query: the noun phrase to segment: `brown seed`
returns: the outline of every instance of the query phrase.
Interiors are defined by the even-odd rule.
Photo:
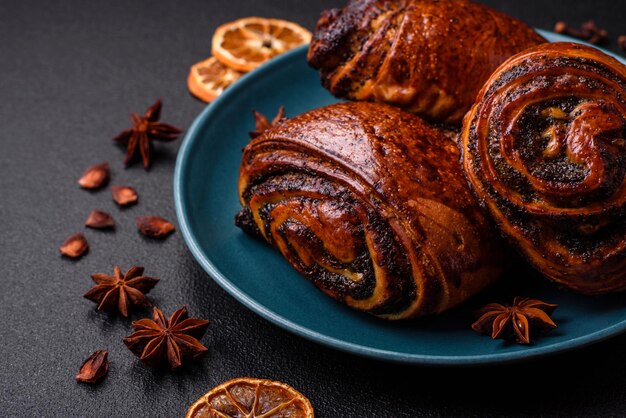
[[[77,233],[67,238],[59,248],[62,255],[71,258],[78,258],[85,254],[88,251],[89,247],[88,243],[85,237],[82,233]]]
[[[108,213],[102,211],[96,210],[92,210],[87,219],[84,226],[95,229],[113,229],[115,226],[115,222],[112,216]]]
[[[76,376],[76,381],[87,383],[95,383],[102,379],[109,371],[108,355],[107,351],[99,350],[89,356],[82,365]]]
[[[568,25],[566,22],[560,21],[555,24],[554,29],[555,32],[561,34],[566,33],[566,32],[568,29]]]
[[[106,185],[110,177],[110,171],[108,162],[104,162],[90,167],[84,172],[82,176],[78,181],[79,185],[84,188],[93,190],[98,189]]]
[[[583,23],[581,27],[581,31],[590,43],[597,45],[605,44],[609,40],[608,33],[605,29],[601,28],[596,25],[595,21],[591,20]]]
[[[119,205],[124,206],[134,204],[138,201],[138,196],[136,191],[132,187],[126,186],[121,186],[115,185],[111,187],[113,200]]]
[[[621,49],[625,51],[626,51],[626,35],[622,35],[618,37],[618,44]]]
[[[139,230],[143,235],[153,238],[164,238],[174,231],[175,229],[174,225],[165,219],[157,216],[145,216],[143,217],[138,217],[136,220],[137,226]]]
[[[608,32],[604,29],[597,26],[595,22],[592,20],[583,23],[579,28],[570,27],[566,22],[560,21],[555,24],[554,29],[555,32],[573,37],[598,45],[607,43],[608,39]]]

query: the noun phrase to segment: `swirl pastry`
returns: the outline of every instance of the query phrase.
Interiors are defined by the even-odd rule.
[[[479,90],[495,69],[508,58],[532,46],[545,42],[533,29],[519,21],[485,6],[466,0],[350,0],[344,8],[325,11],[318,22],[308,53],[308,60],[311,66],[320,70],[323,85],[337,97],[358,100],[382,102],[395,105],[431,121],[460,124],[463,116],[471,107]]]
[[[545,275],[573,290],[586,294],[602,294],[626,289],[626,67],[613,58],[593,48],[571,43],[555,43],[538,46],[511,58],[494,73],[482,89],[476,104],[466,116],[462,133],[463,161],[466,174],[478,197],[487,207],[502,230],[525,256]]]
[[[463,174],[456,144],[417,117],[387,105],[360,102],[336,104],[311,111],[291,119],[280,121],[251,142],[244,150],[239,179],[239,195],[243,208],[236,218],[236,224],[248,232],[261,236],[281,252],[292,265],[325,293],[356,309],[389,319],[402,319],[440,312],[457,304],[495,280],[501,272],[504,258],[490,231],[489,223],[472,196]]]

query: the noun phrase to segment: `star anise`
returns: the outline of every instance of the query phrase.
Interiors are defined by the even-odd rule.
[[[533,333],[551,330],[558,327],[549,316],[559,305],[546,303],[540,300],[521,297],[515,297],[512,305],[503,305],[496,303],[491,303],[480,309],[477,313],[478,319],[472,325],[472,329],[480,333],[491,335],[492,339],[513,339],[520,344],[530,344],[531,341],[530,336],[532,328]]]
[[[170,142],[176,139],[182,131],[174,126],[160,122],[159,121],[162,104],[161,100],[157,100],[146,112],[143,116],[133,113],[131,115],[133,127],[123,131],[114,138],[114,141],[128,145],[124,164],[128,166],[134,160],[136,155],[140,154],[145,169],[149,168],[151,161],[151,155],[152,141]]]
[[[137,305],[143,307],[147,307],[151,305],[145,294],[147,293],[158,283],[159,279],[145,276],[143,276],[144,268],[136,266],[130,268],[125,275],[122,275],[120,268],[115,265],[113,277],[100,273],[96,273],[91,276],[93,280],[97,285],[87,292],[84,297],[98,304],[98,310],[105,311],[112,311],[117,308],[124,317],[128,317],[129,311],[132,305]]]
[[[209,350],[198,340],[205,334],[210,321],[194,318],[189,318],[187,309],[184,305],[182,309],[175,311],[167,320],[161,310],[155,307],[153,311],[152,319],[146,318],[132,322],[132,326],[135,332],[123,339],[124,344],[148,366],[155,367],[167,361],[172,370],[176,370],[182,366],[183,359],[188,358],[195,360]]]
[[[257,111],[253,109],[253,114],[255,121],[255,131],[249,131],[249,135],[251,139],[253,139],[259,136],[266,130],[275,125],[285,118],[285,111],[284,106],[281,106],[277,114],[274,118],[270,124],[269,120],[266,117]]]

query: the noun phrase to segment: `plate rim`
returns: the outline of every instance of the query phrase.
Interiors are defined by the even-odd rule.
[[[188,213],[182,194],[185,171],[189,164],[191,145],[194,141],[201,126],[221,109],[222,103],[227,103],[230,97],[245,89],[273,68],[302,54],[308,47],[304,45],[283,54],[262,65],[257,69],[246,74],[214,101],[206,106],[194,120],[186,132],[178,152],[173,179],[173,191],[176,215],[184,241],[194,257],[211,279],[244,306],[270,322],[286,330],[311,341],[345,352],[379,360],[429,366],[477,366],[510,363],[553,355],[585,347],[603,341],[626,331],[626,319],[600,330],[571,339],[536,348],[529,347],[528,350],[464,356],[457,355],[453,356],[448,355],[412,354],[380,349],[345,341],[319,332],[298,324],[289,319],[274,312],[241,290],[222,273],[202,250],[189,223]],[[569,41],[589,45],[588,43],[562,35],[537,29],[539,35],[559,41]],[[626,65],[626,59],[610,51],[590,45],[615,58]]]

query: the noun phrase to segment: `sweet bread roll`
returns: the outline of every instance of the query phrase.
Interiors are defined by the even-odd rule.
[[[503,231],[527,259],[546,276],[574,291],[587,294],[602,294],[626,289],[626,67],[615,59],[593,48],[572,43],[551,43],[532,48],[512,58],[501,66],[485,84],[474,107],[466,116],[462,133],[463,163],[471,185]]]
[[[360,102],[337,104],[317,109],[278,123],[253,140],[244,150],[239,179],[239,194],[242,208],[235,222],[246,231],[260,236],[277,249],[301,273],[327,294],[353,308],[389,319],[404,319],[443,311],[463,301],[496,279],[501,273],[505,260],[501,245],[471,193],[461,169],[458,149],[455,143],[417,117],[387,105]]]
[[[323,85],[335,96],[354,100],[382,102],[398,106],[431,121],[460,125],[463,115],[470,109],[479,90],[494,70],[508,58],[528,48],[546,41],[531,28],[519,21],[485,6],[465,0],[350,0],[344,8],[325,11],[319,20],[308,53],[308,62],[315,68],[320,70]]]

